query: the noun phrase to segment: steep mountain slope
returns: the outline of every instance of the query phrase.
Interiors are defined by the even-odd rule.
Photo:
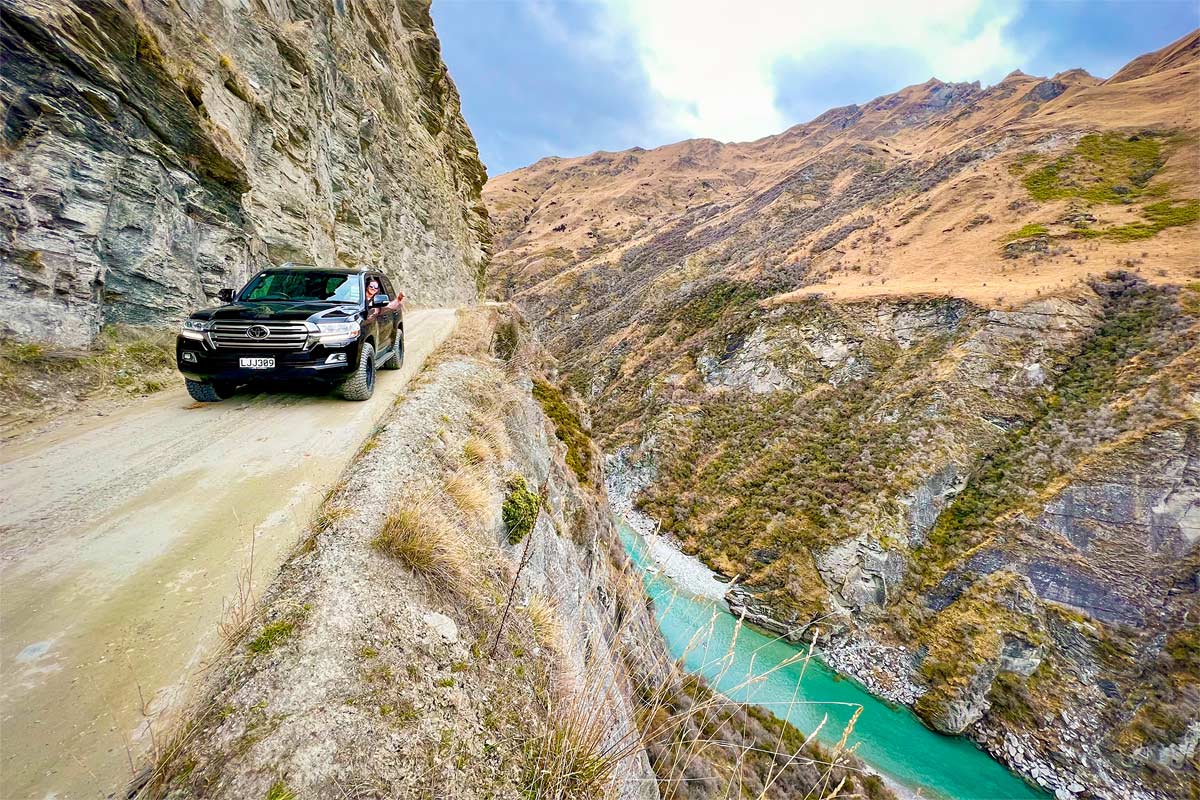
[[[418,302],[451,304],[473,299],[488,249],[488,224],[478,193],[486,177],[433,32],[427,0],[396,3],[293,0],[255,4],[82,2],[0,2],[1,99],[6,110],[0,161],[0,332],[71,346],[89,345],[104,323],[166,324],[269,263],[368,264],[385,269]]]
[[[1171,797],[1199,794],[1200,689],[1194,619],[1200,611],[1200,282],[1200,60],[1198,31],[1101,81],[1075,69],[1047,79],[1013,73],[994,87],[930,81],[858,106],[836,109],[776,136],[738,145],[699,139],[659,148],[544,161],[490,181],[483,192],[497,226],[494,286],[525,307],[563,365],[562,381],[587,401],[599,439],[654,476],[639,505],[711,566],[743,581],[730,598],[763,624],[806,638],[814,621],[875,652],[829,656],[884,694],[910,701],[932,726],[967,733],[1043,785],[1068,795]]]

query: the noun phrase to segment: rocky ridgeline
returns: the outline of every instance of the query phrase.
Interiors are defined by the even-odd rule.
[[[479,193],[486,177],[434,34],[427,0],[226,4],[187,0],[174,4],[32,0],[0,7],[1,98],[6,109],[0,160],[0,313],[6,334],[72,346],[87,345],[105,323],[164,324],[214,299],[219,288],[238,284],[257,268],[288,261],[342,266],[367,265],[385,269],[414,301],[430,304],[462,303],[475,297],[491,236]]]

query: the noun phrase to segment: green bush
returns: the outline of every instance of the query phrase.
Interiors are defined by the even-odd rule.
[[[567,403],[561,392],[549,382],[539,378],[533,381],[533,395],[542,407],[544,412],[554,425],[557,438],[567,446],[567,464],[581,481],[587,483],[592,465],[592,455],[590,438],[583,430],[579,417]]]
[[[542,498],[536,493],[529,490],[525,480],[522,476],[515,474],[509,477],[507,484],[507,494],[502,507],[502,516],[507,532],[507,537],[510,544],[516,544],[522,541],[533,528],[541,506]]]

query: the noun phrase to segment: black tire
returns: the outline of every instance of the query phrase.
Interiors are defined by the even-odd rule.
[[[393,351],[389,356],[387,361],[378,368],[384,370],[398,370],[402,368],[404,363],[404,349],[403,326],[397,328],[396,333],[396,342],[394,346]]]
[[[364,401],[370,399],[373,393],[375,385],[375,354],[374,347],[367,342],[361,347],[359,362],[356,370],[340,384],[339,389],[341,396],[345,399],[355,401]]]
[[[205,382],[185,379],[186,388],[190,396],[198,402],[218,402],[233,396],[236,387],[224,382]]]

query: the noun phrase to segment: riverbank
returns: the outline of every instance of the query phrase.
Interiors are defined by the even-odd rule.
[[[947,737],[925,727],[909,709],[877,700],[859,682],[847,679],[817,659],[806,659],[804,646],[745,624],[712,599],[694,596],[674,583],[655,562],[642,535],[620,520],[622,540],[635,565],[642,571],[647,592],[654,601],[654,613],[669,651],[687,671],[704,677],[713,688],[738,702],[758,705],[824,744],[832,744],[844,735],[865,767],[885,781],[897,796],[956,800],[1035,799],[1047,797],[1010,772],[964,737]]]
[[[632,464],[625,447],[606,459],[605,478],[612,510],[642,537],[656,568],[687,593],[719,603],[740,619],[795,643],[811,639],[808,630],[776,620],[748,589],[718,575],[697,559],[684,553],[672,536],[658,533],[657,521],[633,508],[634,497],[654,479],[653,467],[643,463]],[[1063,711],[1064,724],[1076,734],[1063,744],[1064,754],[1098,778],[1085,783],[1067,769],[1043,757],[1044,747],[1037,743],[1035,735],[1015,732],[983,721],[963,733],[962,741],[969,741],[995,761],[1060,800],[1072,800],[1081,796],[1138,800],[1160,800],[1158,796],[1115,778],[1092,754],[1088,744],[1103,735],[1098,721],[1086,719],[1086,714]],[[913,654],[904,647],[881,644],[851,627],[849,619],[832,617],[820,623],[822,630],[815,653],[821,662],[843,678],[850,679],[875,698],[909,710],[927,688],[913,681]]]

